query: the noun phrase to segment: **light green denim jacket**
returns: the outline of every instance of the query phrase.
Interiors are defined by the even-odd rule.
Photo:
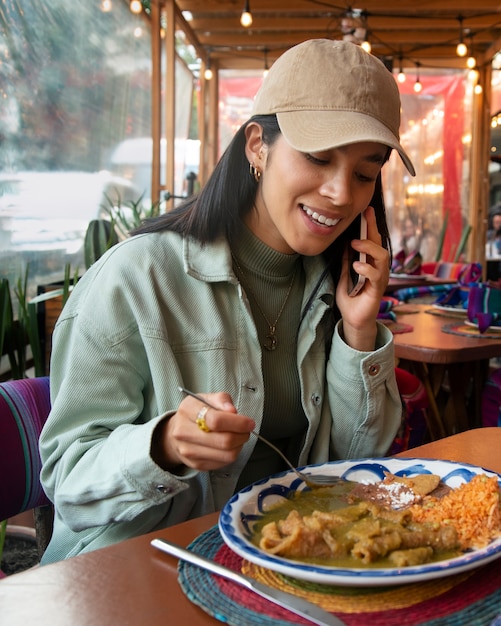
[[[264,402],[260,345],[248,302],[232,270],[230,250],[225,240],[204,246],[171,232],[135,236],[116,246],[84,274],[68,301],[54,331],[51,370],[52,410],[40,439],[43,484],[56,509],[54,534],[42,562],[47,563],[101,547],[220,509],[234,492],[237,480],[253,449],[255,438],[250,438],[235,463],[212,472],[187,471],[181,476],[162,470],[150,457],[152,434],[160,419],[175,412],[182,398],[178,385],[200,392],[229,391],[239,413],[252,416],[259,431]],[[328,356],[324,344],[324,319],[333,299],[333,285],[327,280],[302,322],[299,333],[297,361],[301,385],[301,401],[309,423],[299,464],[386,454],[401,420],[401,405],[394,375],[394,353],[391,333],[381,324],[375,352],[357,353],[343,342],[337,326]],[[310,294],[324,266],[319,258],[304,258],[306,294]]]

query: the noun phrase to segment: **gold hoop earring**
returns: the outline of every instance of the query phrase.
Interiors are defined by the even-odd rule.
[[[257,183],[258,183],[261,177],[261,171],[257,169],[255,165],[253,163],[249,162],[249,171],[251,175]]]

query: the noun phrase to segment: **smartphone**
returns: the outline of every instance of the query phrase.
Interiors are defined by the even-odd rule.
[[[354,271],[353,266],[353,262],[358,260],[362,262],[366,262],[366,254],[357,252],[351,248],[350,259],[348,293],[351,296],[356,296],[362,289],[365,283],[365,277],[361,276]],[[360,239],[367,239],[367,222],[363,212],[360,217]]]

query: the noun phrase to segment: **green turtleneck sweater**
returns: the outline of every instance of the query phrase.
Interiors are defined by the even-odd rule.
[[[262,349],[262,363],[265,392],[264,412],[261,433],[281,449],[292,462],[296,464],[307,423],[300,400],[300,385],[297,364],[297,338],[304,288],[304,275],[300,256],[296,254],[289,255],[278,252],[260,241],[244,224],[238,239],[233,248],[234,260],[234,270],[248,298]],[[237,490],[258,479],[288,468],[277,453],[258,440],[252,455],[239,480]],[[265,349],[271,329],[285,301],[285,305],[276,324],[276,350]]]

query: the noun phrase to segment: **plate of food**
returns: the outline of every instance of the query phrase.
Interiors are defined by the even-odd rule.
[[[423,581],[463,572],[487,563],[501,556],[501,520],[500,501],[501,475],[472,465],[436,460],[397,458],[378,458],[335,462],[301,468],[305,473],[328,473],[341,479],[334,486],[312,490],[291,471],[281,473],[255,483],[235,494],[220,512],[219,527],[224,543],[241,557],[257,565],[297,579],[323,584],[353,586],[384,586]]]

